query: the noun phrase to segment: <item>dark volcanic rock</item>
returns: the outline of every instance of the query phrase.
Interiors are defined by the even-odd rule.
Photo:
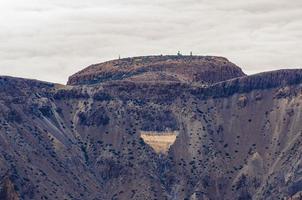
[[[249,76],[245,76],[238,67],[223,58],[215,57],[162,56],[153,56],[117,60],[92,66],[72,76],[69,81],[69,85],[65,86],[37,81],[7,77],[0,77],[0,199],[22,199],[26,200],[45,199],[111,200],[146,199],[171,200],[186,199],[190,200],[219,199],[296,199],[300,199],[302,192],[302,165],[301,161],[302,143],[302,83],[302,70],[282,70]],[[157,154],[140,136],[143,131],[155,136],[168,136],[172,133],[177,132],[176,140],[165,155]]]
[[[302,83],[302,69],[288,69],[286,70],[281,70],[275,71],[256,74],[254,75],[237,78],[211,85],[207,87],[203,88],[194,89],[193,92],[200,95],[205,98],[212,97],[216,98],[227,97],[237,93],[245,93],[250,92],[254,90],[261,90],[288,86]],[[280,96],[286,96],[286,92],[287,93],[291,92],[286,89],[280,89],[279,93],[275,95]]]

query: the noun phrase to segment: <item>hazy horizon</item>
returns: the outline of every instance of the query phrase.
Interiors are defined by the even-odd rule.
[[[192,51],[194,55],[206,55],[223,56],[243,69],[244,73],[251,74],[284,68],[295,68],[302,67],[301,49],[302,45],[302,2],[297,0],[289,2],[284,0],[276,2],[272,0],[248,0],[244,2],[237,0],[230,2],[219,0],[191,0],[185,1],[177,0],[155,1],[137,0],[114,0],[110,2],[95,0],[88,0],[84,2],[79,0],[65,0],[64,2],[57,0],[2,0],[0,4],[0,75],[5,75],[28,78],[60,83],[66,83],[68,76],[92,64],[118,58],[118,56],[125,57],[152,55],[175,55],[179,51],[187,55]]]

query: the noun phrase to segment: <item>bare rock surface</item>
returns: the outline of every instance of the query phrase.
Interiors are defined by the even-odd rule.
[[[184,57],[182,62],[178,57],[157,57],[128,58],[92,66],[72,76],[67,86],[38,81],[0,76],[0,199],[16,199],[33,200],[37,199],[116,200],[142,199],[173,200],[199,200],[212,199],[216,200],[281,199],[300,199],[302,192],[302,70],[282,70],[245,76],[238,67],[219,57]],[[152,137],[151,146],[140,137],[142,133],[152,133],[156,136],[177,132],[176,139],[170,140],[164,146],[158,137]],[[171,61],[171,66],[152,69]],[[142,72],[138,69],[145,69],[145,66],[153,66]],[[158,146],[165,151],[155,151]],[[206,68],[213,65],[211,69]]]

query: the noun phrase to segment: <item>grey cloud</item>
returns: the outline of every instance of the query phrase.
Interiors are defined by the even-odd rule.
[[[78,0],[19,0],[2,0],[0,4],[0,74],[27,77],[62,83],[66,82],[68,76],[88,65],[110,59],[117,58],[119,54],[123,57],[153,54],[174,54],[179,50],[185,53],[192,51],[196,54],[225,56],[249,73],[253,73],[280,68],[301,67],[302,63],[301,51],[302,45],[302,2],[298,0],[287,1],[283,0],[276,1],[270,0],[234,0],[230,1],[220,0],[155,0],[151,1],[143,0],[115,0],[111,1],[97,0],[82,1]]]

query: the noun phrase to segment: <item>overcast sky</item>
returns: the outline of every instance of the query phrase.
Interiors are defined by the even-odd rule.
[[[189,54],[190,50],[199,55],[217,55],[226,57],[239,66],[248,74],[282,68],[302,68],[302,0],[152,0],[8,0],[0,0],[0,75],[7,75],[37,79],[54,82],[65,83],[70,75],[91,64],[117,58],[119,54],[123,57],[156,54],[176,54],[178,50],[185,54]]]

